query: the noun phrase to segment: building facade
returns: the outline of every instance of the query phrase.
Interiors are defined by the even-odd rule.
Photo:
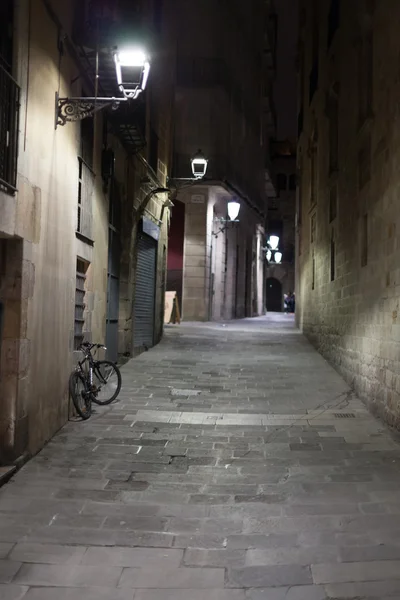
[[[199,4],[176,0],[175,25],[177,29],[177,82],[174,101],[175,118],[173,168],[174,179],[191,177],[190,159],[200,147],[208,162],[206,177],[195,185],[178,185],[172,215],[168,277],[168,290],[176,291],[181,301],[181,312],[185,320],[216,320],[249,317],[262,314],[264,310],[264,254],[265,236],[268,136],[267,120],[271,115],[267,104],[271,42],[268,34],[269,2],[257,1],[245,6],[241,2],[205,0]],[[227,218],[227,203],[234,200],[241,204],[238,223],[231,223],[224,229],[222,224]]]
[[[298,190],[297,220],[298,226],[297,251],[298,255],[297,316],[300,327],[320,351],[340,371],[361,397],[392,425],[400,425],[400,326],[398,318],[399,306],[399,173],[398,169],[400,125],[398,96],[400,44],[397,25],[400,15],[400,4],[394,1],[382,2],[363,0],[352,2],[303,0],[301,4],[299,77],[299,136],[297,160],[301,177]]]
[[[282,253],[282,259],[280,264],[269,263],[266,272],[266,305],[268,311],[282,311],[284,307],[284,295],[295,291],[295,269],[294,265],[296,194],[296,152],[297,130],[297,97],[296,90],[297,84],[296,61],[297,48],[298,4],[297,0],[275,0],[276,20],[276,75],[273,81],[273,95],[276,118],[275,138],[271,145],[271,171],[273,176],[274,188],[268,203],[267,239],[272,235],[276,235],[280,238],[279,249]]]
[[[68,419],[68,377],[83,338],[107,344],[107,357],[130,356],[156,343],[162,335],[169,212],[166,188],[171,152],[173,72],[173,41],[167,30],[161,30],[157,3],[105,2],[63,2],[59,0],[5,0],[0,7],[0,426],[0,465],[37,452]],[[98,53],[98,97],[119,96],[111,48],[123,42],[143,43],[147,39],[157,40],[152,52],[158,59],[147,89],[139,98],[114,110],[110,107],[93,113],[86,104],[69,106],[56,98],[92,97],[96,90],[96,49]],[[129,31],[124,24],[134,23],[139,28]],[[75,120],[81,111],[87,111],[87,118]]]
[[[276,196],[269,198],[268,206],[268,223],[267,228],[268,236],[275,235],[280,238],[279,248],[282,253],[282,259],[279,264],[269,263],[266,270],[266,305],[268,311],[279,312],[283,310],[284,304],[284,295],[295,292],[295,223],[296,201],[296,145],[288,140],[283,142],[273,142],[272,147],[272,165],[276,191]]]

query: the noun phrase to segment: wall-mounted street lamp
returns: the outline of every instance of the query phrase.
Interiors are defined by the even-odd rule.
[[[235,223],[239,222],[238,216],[240,211],[240,204],[237,200],[232,200],[227,203],[227,218],[223,219],[224,218],[219,218],[215,219],[215,222],[218,222],[221,226],[217,232],[213,232],[213,235],[216,237],[221,233],[227,229],[230,223]]]
[[[116,70],[117,82],[120,90],[126,99],[136,99],[146,86],[150,70],[150,64],[145,54],[142,50],[133,50],[129,51],[114,52],[114,59]]]
[[[205,177],[207,169],[208,163],[208,158],[207,160],[200,149],[191,159],[192,172],[195,180],[201,179]]]
[[[60,98],[57,91],[55,95],[55,129],[59,125],[64,125],[70,121],[77,121],[93,115],[96,112],[106,107],[110,106],[114,109],[118,108],[120,103],[136,99],[146,86],[150,69],[150,64],[146,55],[142,50],[136,49],[131,50],[115,51],[113,55],[116,73],[116,79],[119,89],[123,95],[120,97],[99,97],[97,94],[99,59],[98,53],[96,53],[96,71],[95,76],[96,88],[94,97],[64,97]]]
[[[168,178],[168,183],[172,183],[177,189],[188,187],[195,184],[205,177],[207,170],[208,164],[208,160],[200,149],[190,160],[193,177],[185,178]]]
[[[206,172],[207,172],[208,160],[204,155],[200,149],[190,160],[193,177],[185,178],[168,178],[168,184],[175,188],[175,196],[181,189],[195,185],[205,178]]]
[[[275,235],[272,235],[268,238],[266,247],[262,248],[263,251],[265,251],[265,255],[268,262],[272,264],[280,264],[282,260],[282,253],[279,249],[279,237]]]

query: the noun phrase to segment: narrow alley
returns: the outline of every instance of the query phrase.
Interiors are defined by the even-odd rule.
[[[400,446],[383,423],[373,418],[353,395],[345,383],[294,327],[292,316],[281,314],[221,324],[187,324],[168,328],[162,344],[123,366],[123,390],[114,406],[99,409],[88,422],[71,422],[0,491],[0,599],[5,600],[306,600],[383,598],[400,599]]]

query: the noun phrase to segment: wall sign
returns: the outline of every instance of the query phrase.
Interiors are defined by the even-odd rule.
[[[198,204],[204,204],[205,202],[205,196],[202,194],[193,194],[191,197],[191,203]]]
[[[143,216],[142,221],[142,227],[143,233],[145,233],[157,241],[159,240],[160,234],[160,227],[155,223],[151,220]]]

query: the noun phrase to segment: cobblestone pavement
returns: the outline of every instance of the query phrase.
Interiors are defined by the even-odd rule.
[[[118,402],[84,422],[71,422],[0,491],[0,600],[251,600],[400,599],[400,446],[381,423],[370,416],[341,379],[294,328],[292,316],[274,316],[223,324],[184,325],[168,328],[163,344],[123,366],[123,389]]]

